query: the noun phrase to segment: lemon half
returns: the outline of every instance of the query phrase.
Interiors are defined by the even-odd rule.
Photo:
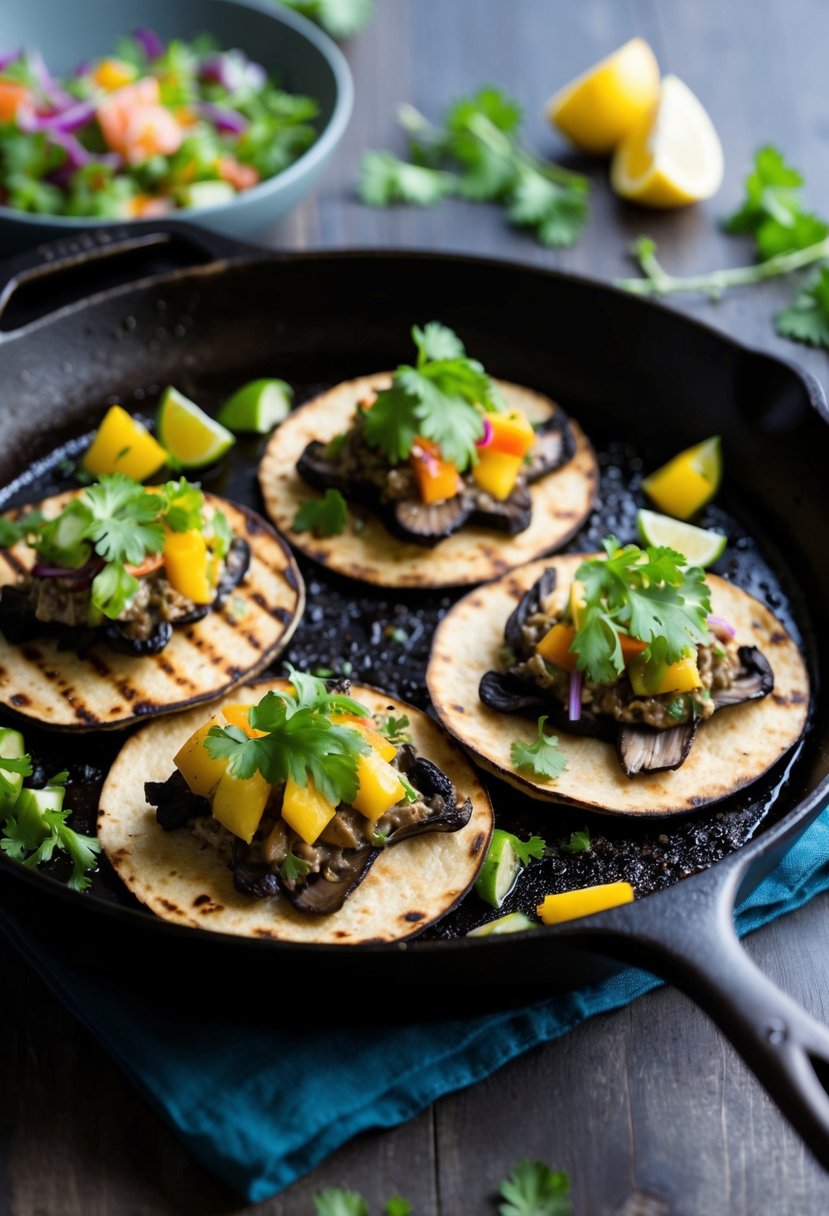
[[[692,91],[677,77],[669,75],[663,79],[657,104],[623,140],[616,150],[611,164],[611,183],[615,192],[622,197],[656,208],[671,208],[706,199],[714,195],[721,185],[724,168],[722,145],[709,115]]]
[[[547,113],[550,121],[581,149],[594,154],[608,154],[654,108],[658,100],[660,75],[657,60],[650,46],[637,36],[557,92],[548,102]]]

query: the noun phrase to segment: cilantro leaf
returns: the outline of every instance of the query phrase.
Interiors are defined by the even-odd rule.
[[[139,565],[147,555],[161,552],[164,541],[163,526],[157,520],[163,501],[160,496],[146,491],[143,486],[121,473],[99,478],[98,483],[87,488],[81,496],[82,500],[92,511],[92,522],[87,533],[95,546],[96,552],[108,562],[125,563]]]
[[[359,1193],[336,1188],[329,1188],[316,1195],[313,1199],[316,1216],[369,1216],[369,1209],[366,1201]]]
[[[24,530],[20,523],[5,517],[0,517],[0,548],[8,548],[19,542],[23,538]]]
[[[765,222],[757,231],[755,235],[758,255],[764,261],[782,254],[808,248],[824,240],[829,234],[829,225],[811,213],[804,212],[795,216],[791,223],[784,225],[772,220]]]
[[[66,883],[72,889],[82,893],[91,884],[86,872],[96,867],[101,847],[95,838],[78,834],[66,824],[72,810],[40,812],[31,809],[26,818],[11,816],[5,821],[0,839],[0,848],[9,857],[32,869],[50,860],[56,849],[65,851],[72,860],[72,871]]]
[[[549,247],[571,247],[580,235],[589,215],[589,206],[584,192],[552,182],[541,173],[525,167],[521,171],[509,199],[508,216],[516,225],[534,228],[541,243]]]
[[[329,487],[321,499],[309,500],[300,507],[293,520],[293,528],[295,532],[312,531],[316,537],[327,537],[339,534],[344,530],[348,517],[348,509],[344,498],[340,491]]]
[[[301,13],[318,24],[335,39],[344,39],[353,35],[369,22],[373,14],[373,0],[281,0],[281,2]]]
[[[410,204],[423,207],[432,206],[457,190],[457,177],[449,172],[403,161],[390,152],[370,151],[364,154],[360,162],[358,190],[362,201],[369,205],[381,207],[397,203]]]
[[[499,1205],[499,1216],[570,1216],[572,1209],[570,1197],[570,1183],[567,1174],[562,1171],[553,1171],[544,1163],[526,1158],[519,1162],[500,1186],[499,1194],[506,1201]]]
[[[591,851],[592,847],[591,839],[589,829],[586,827],[581,830],[572,832],[568,841],[560,846],[562,851],[569,854],[575,854]]]
[[[213,536],[212,547],[217,556],[224,559],[230,550],[233,539],[233,533],[227,518],[222,511],[216,510],[212,516],[211,527]]]
[[[804,180],[801,174],[786,162],[781,153],[770,144],[761,148],[755,153],[753,169],[745,180],[745,198],[741,205],[724,223],[726,230],[733,233],[755,234],[769,221],[783,228],[791,227],[802,208],[800,192]]]
[[[203,526],[204,495],[199,487],[189,482],[182,476],[178,481],[169,481],[161,489],[159,504],[166,526],[175,531],[201,530]]]
[[[801,291],[790,306],[779,313],[775,319],[776,330],[782,336],[815,346],[829,347],[829,268],[823,267],[813,279]]]
[[[415,324],[411,331],[418,353],[418,365],[435,360],[452,360],[464,358],[466,352],[463,344],[454,331],[438,322],[434,321],[427,323],[422,329]]]
[[[293,692],[272,692],[267,694],[254,709],[251,721],[256,728],[268,731],[267,716],[269,708],[274,702],[283,701],[288,707],[288,716],[299,708],[311,708],[326,714],[351,714],[357,717],[371,717],[369,709],[343,692],[330,692],[325,678],[299,671],[289,663],[286,665]]]
[[[310,870],[310,862],[296,856],[289,851],[280,867],[280,875],[288,882],[296,882],[298,879],[306,876]]]
[[[128,603],[139,589],[139,580],[118,563],[110,562],[93,579],[91,587],[91,603],[110,619],[117,619],[125,609]]]
[[[412,1216],[413,1209],[411,1202],[400,1196],[392,1196],[386,1203],[384,1209],[384,1216]]]
[[[567,758],[560,749],[557,736],[547,736],[544,732],[544,724],[547,720],[547,714],[538,718],[536,740],[529,745],[515,740],[511,745],[510,755],[512,764],[515,769],[529,772],[542,780],[555,780],[567,769]]]
[[[408,716],[404,714],[399,717],[389,716],[379,722],[378,729],[391,742],[398,746],[411,741],[411,737],[407,729],[410,724]]]
[[[414,412],[419,424],[419,433],[437,444],[444,459],[452,463],[461,471],[468,467],[474,455],[476,441],[482,437],[484,430],[482,417],[470,396],[469,387],[477,374],[474,370],[469,377],[466,370],[453,365],[462,363],[471,364],[472,360],[442,361],[431,362],[421,370],[406,367],[398,369],[396,378],[403,390],[416,401]],[[483,381],[487,378],[479,364],[483,392]]]
[[[370,446],[380,448],[392,464],[396,464],[408,458],[418,433],[418,419],[415,411],[416,399],[410,396],[400,385],[393,383],[391,387],[379,392],[372,407],[361,416],[365,440]]]

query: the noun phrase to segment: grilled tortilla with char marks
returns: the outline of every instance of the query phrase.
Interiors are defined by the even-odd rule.
[[[557,575],[553,605],[562,612],[576,571],[587,555],[565,555],[529,565],[464,597],[447,613],[436,632],[426,680],[432,702],[443,725],[492,773],[538,800],[567,803],[597,811],[642,815],[681,814],[720,800],[758,779],[799,741],[806,724],[811,694],[806,666],[794,640],[767,607],[746,592],[714,575],[708,575],[713,613],[729,621],[736,631],[736,643],[761,650],[774,672],[774,693],[762,699],[722,708],[700,725],[688,756],[676,771],[653,772],[629,778],[620,766],[613,743],[556,730],[568,767],[555,781],[545,782],[512,766],[510,752],[512,742],[531,743],[536,736],[536,717],[547,710],[533,708],[531,717],[497,712],[480,702],[479,682],[488,671],[503,669],[504,627],[512,611],[548,567]]]
[[[47,633],[21,645],[13,644],[0,635],[0,704],[14,713],[54,729],[82,731],[123,728],[141,719],[176,712],[218,697],[266,668],[288,643],[303,613],[305,598],[303,579],[289,548],[264,519],[251,510],[212,495],[205,495],[206,506],[224,512],[234,535],[245,540],[250,548],[250,565],[245,576],[220,608],[191,624],[173,628],[171,639],[160,654],[135,656],[120,653],[104,641],[96,641],[81,655]],[[23,542],[0,552],[0,585],[13,585],[34,564],[35,554]],[[34,505],[48,518],[57,516],[75,494],[66,492]],[[12,514],[12,518],[32,509],[29,505]]]
[[[180,924],[231,934],[283,941],[344,945],[411,938],[448,913],[471,888],[485,856],[493,825],[493,812],[485,788],[460,750],[426,714],[373,688],[354,684],[350,694],[376,714],[408,715],[411,739],[419,755],[433,762],[451,780],[460,798],[471,798],[472,812],[467,825],[456,832],[441,832],[414,838],[381,851],[365,878],[338,911],[323,917],[299,913],[281,893],[261,900],[236,890],[232,871],[213,849],[201,846],[188,830],[164,831],[157,822],[155,809],[145,801],[144,782],[168,779],[177,750],[209,716],[203,709],[153,723],[130,738],[116,759],[102,789],[97,835],[112,865],[131,892],[161,918]],[[288,680],[271,680],[240,689],[220,703],[258,701],[270,690],[288,690]]]
[[[353,425],[357,403],[391,384],[391,374],[380,373],[342,383],[296,409],[276,431],[266,450],[258,475],[268,515],[299,551],[337,573],[383,587],[433,588],[481,583],[565,544],[578,530],[592,509],[598,481],[596,456],[579,425],[571,420],[567,422],[575,442],[575,453],[569,461],[527,487],[533,511],[529,528],[510,536],[485,527],[465,525],[431,549],[396,538],[372,510],[349,502],[349,519],[342,534],[318,540],[311,532],[295,532],[292,524],[299,508],[315,495],[297,470],[297,464],[312,441],[327,442]],[[522,411],[532,423],[545,423],[562,411],[549,398],[522,386],[495,380],[508,408]]]

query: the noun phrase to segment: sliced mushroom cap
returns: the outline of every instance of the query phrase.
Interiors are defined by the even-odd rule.
[[[529,711],[539,712],[545,708],[545,699],[541,689],[527,681],[522,681],[515,677],[493,671],[487,671],[481,679],[479,686],[479,698],[489,708],[497,712],[508,714]]]
[[[492,500],[491,504],[484,506],[479,503],[472,515],[474,522],[479,525],[492,528],[510,535],[515,535],[527,529],[530,525],[532,517],[532,500],[528,488],[524,485],[516,487],[505,501]]]
[[[666,729],[658,729],[641,726],[620,726],[616,742],[617,755],[621,766],[628,777],[633,777],[641,773],[651,773],[677,769],[683,764],[689,753],[697,731],[697,720]]]
[[[365,846],[358,849],[343,851],[342,855],[345,865],[336,881],[330,881],[320,873],[309,875],[307,880],[292,887],[283,881],[279,883],[282,893],[297,910],[312,915],[329,915],[340,909],[348,896],[362,882],[379,853],[379,849],[372,846]]]
[[[158,654],[167,646],[172,636],[172,625],[167,621],[158,621],[151,632],[146,638],[131,637],[119,622],[114,622],[105,628],[104,635],[108,643],[115,649],[124,653],[138,657]]]
[[[472,803],[468,797],[461,805],[456,803],[454,797],[450,800],[436,800],[436,804],[428,816],[409,824],[403,823],[389,833],[385,847],[390,847],[404,840],[428,833],[437,832],[453,832],[462,829],[469,821],[472,811]],[[382,819],[377,827],[382,831]]]
[[[575,440],[568,420],[562,415],[558,415],[547,424],[537,431],[535,444],[530,454],[530,459],[525,471],[526,481],[531,484],[548,473],[553,471],[569,461],[575,453]]]
[[[297,471],[307,483],[315,488],[323,491],[329,488],[337,489],[346,494],[353,493],[353,483],[351,479],[343,475],[336,464],[326,458],[326,445],[316,440],[309,443],[303,451],[297,463]]]
[[[717,709],[724,707],[762,698],[770,694],[774,688],[774,674],[769,662],[760,650],[755,647],[741,646],[738,651],[740,667],[731,687],[715,691],[713,695],[714,703]]]
[[[424,504],[419,497],[406,498],[384,506],[381,510],[381,517],[393,533],[402,539],[421,545],[432,546],[456,532],[470,517],[472,509],[461,494],[434,504]],[[391,505],[391,515],[387,513]]]
[[[529,617],[539,612],[542,604],[555,590],[557,579],[555,568],[548,567],[534,584],[521,598],[517,606],[510,615],[506,623],[504,633],[506,643],[518,656],[526,651],[526,645],[523,633],[523,627]]]

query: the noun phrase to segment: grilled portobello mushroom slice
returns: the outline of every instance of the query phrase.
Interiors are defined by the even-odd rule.
[[[530,459],[525,471],[526,480],[530,484],[568,462],[575,454],[575,441],[569,421],[563,413],[558,413],[536,431],[536,443],[530,455]]]
[[[541,605],[555,590],[557,579],[555,568],[548,567],[528,591],[524,594],[506,622],[504,634],[506,643],[515,654],[525,656],[528,652],[523,633],[523,628],[528,618],[541,610]]]
[[[719,708],[763,698],[774,690],[774,677],[772,669],[762,652],[756,647],[741,646],[738,650],[740,668],[731,687],[727,689],[717,690],[713,695],[715,706]]]
[[[659,729],[642,726],[623,725],[619,727],[616,743],[616,750],[620,765],[628,777],[633,777],[641,773],[651,773],[677,769],[683,764],[689,753],[695,737],[698,723],[694,720],[668,729]]]
[[[464,495],[459,495],[435,504],[425,504],[418,498],[406,498],[390,504],[383,504],[378,513],[390,532],[404,540],[422,545],[432,546],[456,532],[474,514],[471,505],[464,501]]]

